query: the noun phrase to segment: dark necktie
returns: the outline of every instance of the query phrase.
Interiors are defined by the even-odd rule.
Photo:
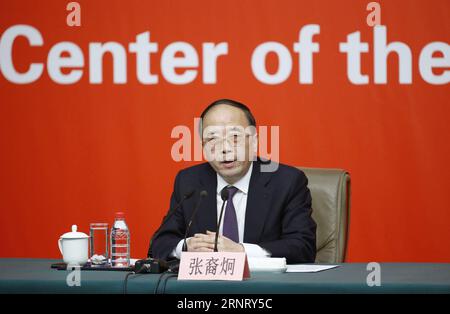
[[[224,216],[223,231],[223,236],[228,238],[237,243],[239,243],[239,237],[237,219],[235,208],[233,202],[233,197],[238,190],[236,187],[231,186],[227,188],[229,193],[228,197]]]

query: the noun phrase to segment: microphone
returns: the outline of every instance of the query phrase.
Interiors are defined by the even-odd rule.
[[[157,230],[155,232],[152,237],[150,241],[150,246],[148,254],[148,258],[149,257],[151,256],[150,247],[151,249],[151,244],[154,239],[159,233],[160,232],[162,227],[166,224],[170,217],[175,213],[178,208],[180,208],[184,201],[192,197],[196,190],[192,188],[185,193],[184,194],[182,198],[174,208],[170,209],[166,216],[163,219],[161,224]]]
[[[160,227],[161,228],[176,211],[182,204],[185,200],[189,199],[193,195],[196,190],[192,188],[191,188],[184,194],[182,199],[181,200],[177,205],[175,208],[171,209],[168,213],[163,219],[162,223]]]
[[[220,213],[219,220],[217,226],[215,238],[214,248],[214,252],[218,252],[217,246],[218,244],[218,239],[219,231],[222,219],[224,208],[228,198],[229,193],[228,186],[222,189],[221,194],[222,201],[223,201]]]
[[[145,259],[139,260],[135,262],[134,271],[136,274],[143,273],[162,273],[168,270],[176,271],[178,266],[171,261],[167,261],[156,259],[151,257],[151,244],[154,238],[157,236],[161,229],[169,219],[183,203],[187,199],[191,198],[196,190],[194,189],[190,189],[185,193],[180,201],[174,208],[170,209],[166,216],[164,217],[162,222],[160,226],[151,238],[149,251],[148,252],[148,257]]]
[[[191,225],[201,203],[203,199],[204,198],[208,195],[207,191],[203,190],[202,189],[199,196],[200,196],[198,201],[195,207],[190,220],[187,226],[184,238],[184,241],[182,251],[187,251],[187,241],[186,243],[188,233],[189,233]]]

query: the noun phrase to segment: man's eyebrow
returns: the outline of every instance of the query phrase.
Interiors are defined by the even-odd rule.
[[[241,126],[230,126],[228,130],[231,131],[242,131],[245,129]]]
[[[211,131],[207,133],[206,133],[205,137],[208,137],[216,135],[218,132],[219,131]]]

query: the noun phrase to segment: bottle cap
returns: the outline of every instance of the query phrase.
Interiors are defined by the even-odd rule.
[[[124,212],[116,212],[115,216],[117,217],[115,218],[124,219],[125,215]]]

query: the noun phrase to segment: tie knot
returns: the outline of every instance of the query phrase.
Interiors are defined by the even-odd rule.
[[[229,193],[228,196],[228,200],[231,200],[239,189],[233,186],[230,186],[227,188]]]

